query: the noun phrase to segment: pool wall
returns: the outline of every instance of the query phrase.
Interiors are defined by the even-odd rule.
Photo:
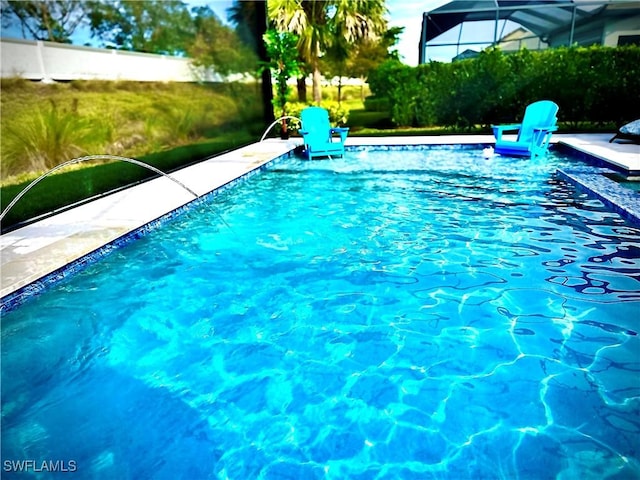
[[[634,176],[640,174],[637,170],[627,170],[615,164],[581,150],[570,145],[560,143],[553,145],[552,149],[560,153],[567,154],[585,163],[569,169],[560,169],[556,172],[560,178],[574,185],[584,192],[602,201],[606,206],[620,215],[626,220],[635,224],[640,224],[640,195],[633,190],[624,187],[604,175],[618,172],[626,176]]]
[[[608,207],[630,222],[636,224],[640,225],[640,194],[630,189],[624,187],[612,180],[606,177],[604,174],[611,171],[600,170],[599,172],[575,170],[565,170],[559,169],[557,172],[560,178],[573,184],[586,193],[597,198],[601,201]]]

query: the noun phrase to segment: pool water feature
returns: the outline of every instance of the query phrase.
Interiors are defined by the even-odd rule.
[[[8,475],[6,460],[73,461],[82,478],[334,478],[338,479],[389,478],[634,478],[640,474],[640,373],[638,312],[640,308],[640,229],[554,175],[555,170],[573,162],[557,153],[543,160],[484,159],[479,148],[432,147],[424,150],[350,151],[344,160],[302,161],[288,158],[213,198],[216,207],[201,203],[152,233],[125,246],[2,316],[2,467]]]

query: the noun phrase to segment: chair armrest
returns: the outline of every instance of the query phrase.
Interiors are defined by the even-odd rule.
[[[492,129],[496,130],[497,129],[505,131],[516,130],[520,129],[522,125],[523,124],[520,123],[516,124],[510,124],[496,125],[492,125]]]
[[[300,134],[301,135],[304,142],[306,145],[307,140],[307,136],[310,135],[310,131],[304,130],[298,130],[298,134]]]
[[[522,125],[521,123],[519,124],[512,124],[496,125],[492,125],[493,134],[496,139],[496,141],[500,141],[502,136],[503,132],[514,131],[519,131]]]
[[[545,126],[541,127],[534,127],[534,131],[538,131],[553,132],[558,130],[558,127],[556,126]]]
[[[344,143],[348,134],[349,128],[347,127],[336,127],[330,129],[331,134],[336,133],[340,135],[341,141],[343,143]]]

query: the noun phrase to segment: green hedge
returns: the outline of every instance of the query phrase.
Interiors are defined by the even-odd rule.
[[[320,107],[325,108],[328,112],[330,123],[334,126],[344,126],[348,121],[349,115],[349,111],[345,106],[334,101],[324,101],[319,104]],[[310,106],[314,106],[316,104],[310,104],[299,102],[288,102],[286,106],[286,110],[289,115],[300,118],[302,110]],[[298,122],[292,125],[295,131],[299,128]]]
[[[393,123],[400,126],[425,126],[466,127],[513,121],[520,118],[526,105],[541,99],[551,99],[559,105],[559,120],[578,126],[582,122],[606,123],[611,122],[618,124],[637,118],[640,114],[640,46],[614,47],[595,46],[551,49],[535,52],[524,50],[506,55],[496,48],[483,51],[478,58],[451,63],[432,62],[413,68],[394,61],[385,63],[369,77],[370,90],[376,99],[387,99]]]

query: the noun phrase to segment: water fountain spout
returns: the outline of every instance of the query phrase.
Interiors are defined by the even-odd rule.
[[[277,119],[272,123],[269,126],[265,131],[260,141],[261,142],[263,141],[270,130],[279,122],[286,119],[293,119],[297,120],[300,124],[302,123],[300,118],[295,116],[286,115]]]
[[[180,186],[187,191],[197,199],[199,195],[174,177],[160,170],[153,166],[135,159],[113,155],[91,155],[77,158],[70,160],[58,165],[41,175],[33,181],[18,194],[0,215],[0,223],[14,205],[33,187],[42,180],[51,174],[67,166],[78,163],[91,160],[118,160],[134,164],[146,168],[167,178]]]

